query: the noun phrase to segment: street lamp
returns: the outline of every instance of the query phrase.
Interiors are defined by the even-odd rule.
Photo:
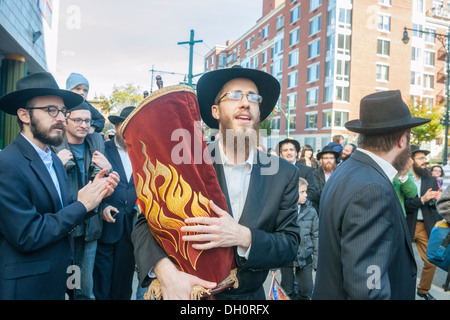
[[[404,27],[402,41],[405,45],[409,42],[409,38],[407,30],[413,31],[414,32],[418,32],[422,34],[428,34],[432,35],[439,40],[445,49],[446,55],[446,101],[445,124],[445,135],[444,140],[443,161],[443,165],[447,164],[448,141],[449,119],[450,97],[449,98],[450,64],[450,27],[446,34],[441,34],[433,32],[407,28],[408,27]]]

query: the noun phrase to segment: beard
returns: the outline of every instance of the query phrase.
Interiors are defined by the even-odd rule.
[[[412,166],[414,172],[420,177],[424,177],[429,175],[429,173],[427,169],[425,167],[425,169],[421,167],[414,165],[413,164],[413,168]]]
[[[250,150],[250,148],[255,148],[258,146],[259,134],[259,121],[254,121],[251,127],[243,128],[234,128],[233,125],[234,115],[226,116],[222,113],[220,124],[220,137],[223,141],[223,147],[227,150],[227,154],[231,153],[239,157],[238,161],[243,160],[242,162],[246,160]],[[252,119],[255,119],[252,114]],[[245,160],[240,158],[245,157]]]
[[[336,169],[337,165],[334,161],[334,163],[327,162],[323,164],[324,171],[329,172],[334,171],[332,170]]]
[[[35,139],[46,145],[50,145],[57,146],[61,144],[64,141],[65,127],[63,123],[57,123],[52,125],[49,129],[45,130],[40,123],[36,121],[34,117],[31,117],[30,125],[30,129]],[[62,129],[61,135],[51,136],[50,137],[49,132],[55,128]]]
[[[410,160],[411,155],[411,151],[410,147],[407,147],[395,158],[392,164],[395,169],[400,172],[403,172],[406,166]]]

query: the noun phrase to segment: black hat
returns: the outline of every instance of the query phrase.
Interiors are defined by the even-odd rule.
[[[71,108],[71,111],[82,110],[87,110],[91,111],[90,110],[89,104],[85,101],[84,100],[81,104],[75,107]]]
[[[211,107],[215,104],[215,100],[224,85],[229,81],[236,78],[245,78],[253,81],[258,89],[259,94],[263,97],[260,107],[260,122],[267,118],[275,106],[280,94],[280,84],[278,80],[268,73],[254,69],[244,68],[238,65],[229,68],[211,71],[204,74],[199,80],[197,84],[197,95],[201,117],[208,127],[218,129],[219,127],[219,121],[212,116]]]
[[[278,150],[279,154],[281,153],[281,149],[282,145],[283,145],[287,143],[291,143],[295,146],[297,153],[299,153],[301,148],[300,143],[296,140],[292,138],[285,138],[285,139],[279,142],[278,145]]]
[[[423,154],[427,155],[431,152],[427,150],[422,150],[418,147],[415,145],[411,145],[411,155],[413,156],[415,153],[420,152],[425,153]]]
[[[19,80],[16,85],[16,91],[10,93],[5,95],[0,98],[0,110],[13,115],[17,115],[17,110],[23,107],[26,102],[35,97],[42,96],[58,96],[62,98],[67,109],[69,110],[81,104],[84,100],[81,95],[65,90],[60,89],[53,76],[47,72],[37,72],[24,77]]]
[[[130,106],[121,110],[121,112],[119,116],[112,115],[108,117],[108,119],[111,123],[115,125],[118,123],[122,122],[132,113],[135,108],[134,106]]]
[[[317,153],[317,160],[320,160],[323,154],[330,153],[334,154],[336,159],[337,160],[340,156],[339,152],[335,151],[329,146],[327,145],[320,151],[322,152]]]
[[[384,91],[371,94],[364,97],[360,103],[360,119],[349,121],[345,123],[345,127],[350,131],[366,134],[374,134],[389,133],[403,130],[422,125],[430,121],[430,119],[421,118],[412,116],[408,107],[402,99],[400,90],[394,90],[392,91]]]

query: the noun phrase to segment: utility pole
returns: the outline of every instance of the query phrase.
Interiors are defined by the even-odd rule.
[[[175,75],[184,75],[185,77],[185,74],[178,73],[166,71],[156,70],[155,71],[154,67],[153,65],[151,71],[150,69],[151,75],[151,88],[150,93],[154,92],[153,91],[154,73],[166,74]],[[158,80],[158,74],[156,77],[156,80]]]
[[[190,33],[190,41],[184,42],[178,42],[178,45],[189,44],[190,48],[189,57],[189,66],[188,81],[188,85],[192,87],[192,80],[194,76],[192,73],[193,65],[193,52],[194,54],[193,48],[195,44],[196,43],[200,43],[204,41],[202,40],[194,40],[194,30],[191,30]]]

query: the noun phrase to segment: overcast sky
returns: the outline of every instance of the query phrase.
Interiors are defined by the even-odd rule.
[[[115,86],[121,86],[130,83],[150,91],[151,81],[151,69],[168,72],[184,74],[174,75],[154,72],[154,76],[161,74],[165,86],[176,84],[184,79],[183,75],[188,73],[189,59],[189,45],[177,45],[178,42],[189,41],[191,28],[195,33],[195,40],[204,40],[194,46],[194,55],[193,74],[203,73],[203,56],[216,45],[225,45],[227,40],[234,40],[251,28],[262,15],[262,0],[73,0],[60,0],[60,10],[57,69],[55,77],[61,88],[65,88],[66,78],[73,72],[83,74],[90,82],[89,99],[102,95],[109,96]],[[154,81],[153,90],[157,88]]]

